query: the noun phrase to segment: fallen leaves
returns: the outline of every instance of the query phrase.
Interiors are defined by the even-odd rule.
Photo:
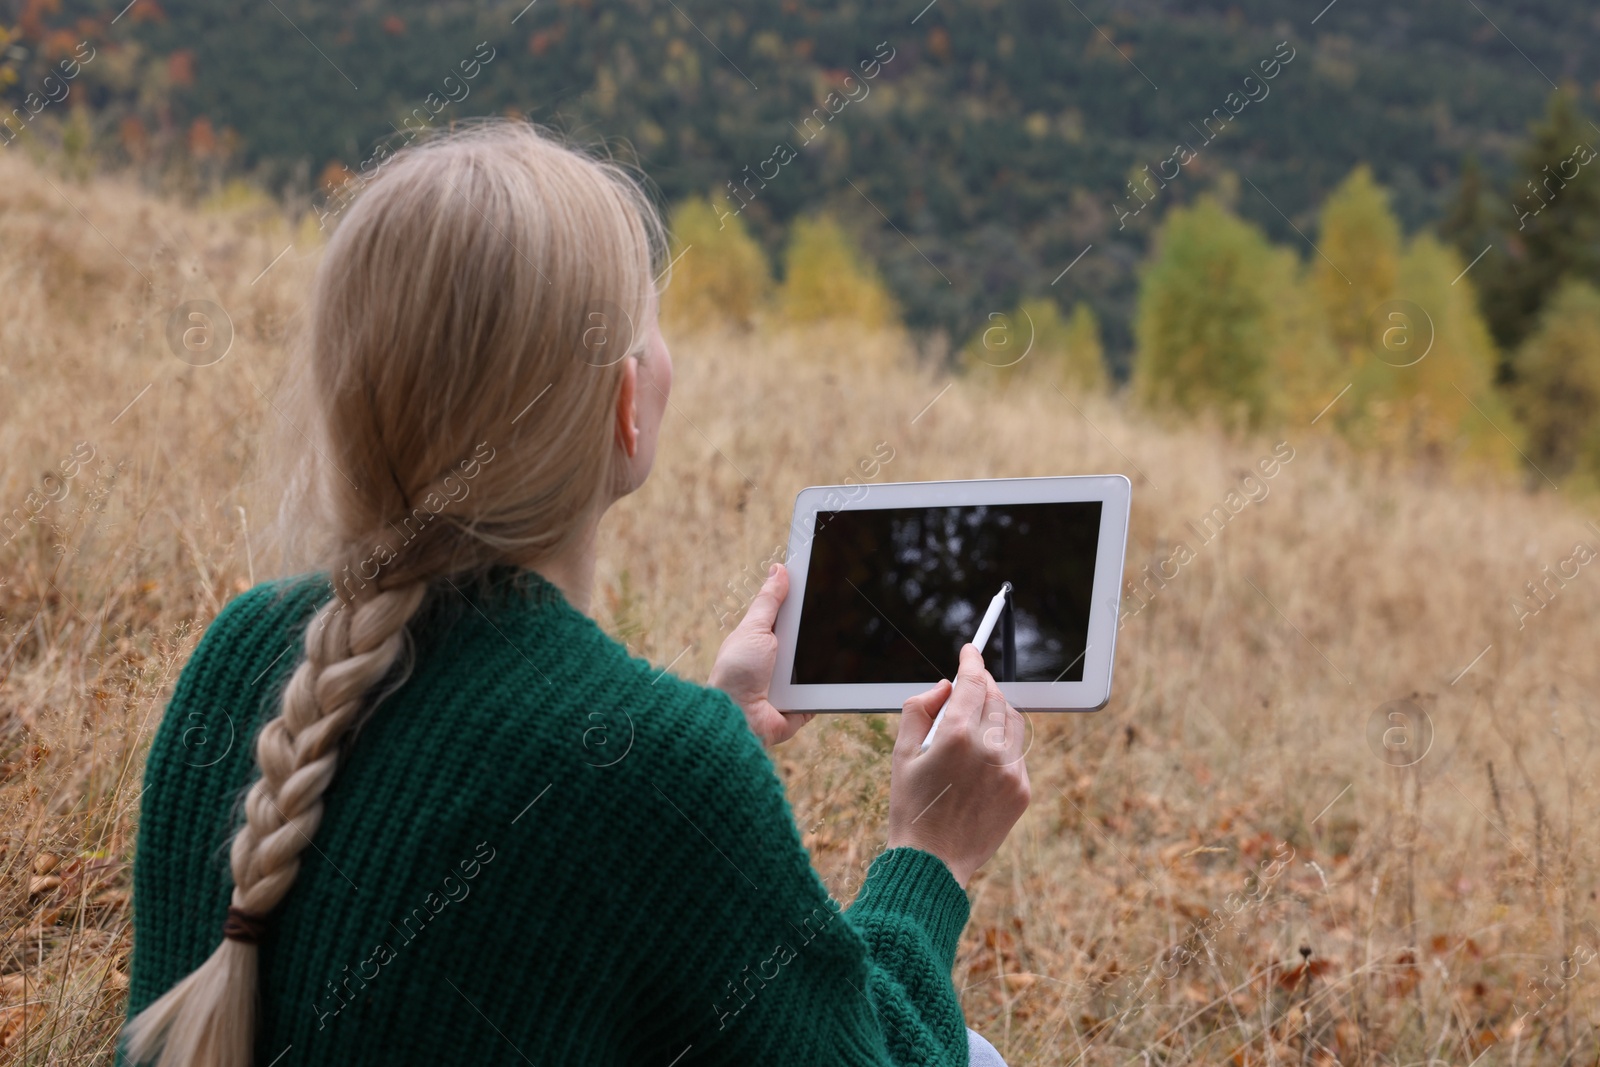
[[[30,897],[40,896],[49,893],[59,887],[62,883],[62,878],[54,875],[41,875],[31,879],[28,886],[28,893]]]
[[[32,1000],[0,1009],[0,1050],[8,1050],[19,1045],[23,1040],[25,1033],[37,1030],[48,1016],[48,1005],[37,1000]]]

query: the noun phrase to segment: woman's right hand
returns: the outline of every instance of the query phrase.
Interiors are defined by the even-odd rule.
[[[1025,724],[1021,714],[1011,707],[984,665],[981,653],[971,643],[963,646],[955,686],[944,680],[927,692],[905,701],[891,765],[888,847],[914,847],[942,858],[961,887],[997,850],[1030,801],[1030,787],[1024,760]],[[918,752],[946,695],[951,698],[938,734],[927,753]]]

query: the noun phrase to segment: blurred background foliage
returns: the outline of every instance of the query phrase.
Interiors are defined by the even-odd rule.
[[[105,167],[136,170],[150,186],[216,204],[258,203],[307,218],[408,123],[436,128],[488,113],[523,115],[619,155],[647,174],[674,226],[676,260],[664,314],[679,330],[724,321],[748,330],[763,316],[903,325],[928,353],[971,375],[1081,391],[1125,386],[1144,405],[1244,428],[1315,419],[1362,441],[1430,457],[1470,456],[1527,467],[1531,478],[1595,480],[1600,394],[1594,387],[1593,287],[1600,286],[1600,130],[1588,116],[1600,94],[1600,12],[1573,0],[1486,14],[1446,0],[1390,8],[1347,0],[1312,22],[1260,2],[1064,7],[1039,0],[944,2],[918,14],[909,7],[786,0],[756,15],[738,8],[615,3],[312,5],[301,0],[235,10],[193,0],[0,1],[0,149],[52,156],[68,177]],[[1207,137],[1262,60],[1282,60],[1264,95]],[[1151,183],[1178,141],[1195,151],[1175,178]],[[61,96],[59,70],[90,51]]]

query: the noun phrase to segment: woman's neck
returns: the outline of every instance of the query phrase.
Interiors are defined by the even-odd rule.
[[[586,615],[590,614],[591,593],[596,569],[598,530],[598,517],[587,524],[582,534],[566,551],[531,568],[558,588],[571,606]]]

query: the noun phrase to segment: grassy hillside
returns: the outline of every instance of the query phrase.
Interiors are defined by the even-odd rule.
[[[864,458],[893,448],[879,481],[1121,471],[1135,482],[1127,577],[1141,586],[1120,633],[1114,699],[1100,714],[1031,716],[1034,806],[971,888],[974,913],[955,968],[967,1016],[1014,1063],[1470,1063],[1553,1064],[1593,1060],[1596,1054],[1596,805],[1599,579],[1573,560],[1576,544],[1600,545],[1589,515],[1556,493],[1359,458],[1309,423],[1268,439],[1149,421],[1120,400],[932,371],[900,333],[769,323],[754,332],[671,336],[678,374],[656,474],[606,525],[596,601],[605,627],[651,660],[703,679],[721,636],[717,620],[782,537],[797,488],[840,481]],[[256,459],[261,442],[287,432],[270,401],[316,251],[315,235],[268,206],[192,209],[150,199],[125,179],[72,180],[0,154],[0,455],[0,506],[28,517],[0,547],[0,1043],[9,1062],[107,1062],[126,984],[129,879],[143,754],[178,670],[225,599],[283,569],[269,523],[276,501]],[[821,717],[775,755],[808,846],[834,893],[847,901],[883,840],[893,717]],[[232,347],[209,367],[179,360],[165,338],[171,309],[186,300],[213,300],[232,320]],[[1207,541],[1195,526],[1233,493],[1248,501]],[[1244,480],[1273,451],[1292,456],[1268,481]],[[1577,570],[1537,601],[1523,585]],[[195,737],[198,760],[224,739]]]
[[[73,136],[83,151],[142,162],[172,152],[203,176],[227,165],[258,173],[267,187],[309,197],[329,167],[356,169],[413,114],[432,125],[511,109],[589,137],[628,142],[669,201],[715,194],[752,224],[772,257],[794,217],[824,208],[848,215],[915,325],[967,338],[987,314],[1039,294],[1096,301],[1118,358],[1131,346],[1133,271],[1156,217],[1174,203],[1186,203],[1229,171],[1245,177],[1239,208],[1279,241],[1298,242],[1326,194],[1360,161],[1373,160],[1411,230],[1442,217],[1462,157],[1476,154],[1494,178],[1508,177],[1513,147],[1555,83],[1571,82],[1592,101],[1600,42],[1592,6],[1579,0],[1517,5],[1421,0],[1400,7],[1367,0],[1282,5],[1265,0],[1064,4],[1034,0],[877,4],[816,0],[746,6],[620,2],[310,4],[304,1],[226,9],[212,0],[93,0],[64,7],[41,0],[4,0],[0,22],[18,27],[19,80],[0,94],[11,105],[38,90],[56,55],[86,36],[100,49],[69,97],[34,120],[47,130],[80,101],[93,104],[95,118]],[[1141,215],[1120,221],[1152,197],[1126,184],[1145,167],[1157,174],[1180,142],[1199,154]],[[1288,62],[1264,83],[1243,81],[1275,56]],[[1096,250],[1059,286],[1049,284],[1090,243]],[[779,169],[767,163],[782,142],[796,155]],[[731,187],[758,173],[767,176],[740,193]]]

